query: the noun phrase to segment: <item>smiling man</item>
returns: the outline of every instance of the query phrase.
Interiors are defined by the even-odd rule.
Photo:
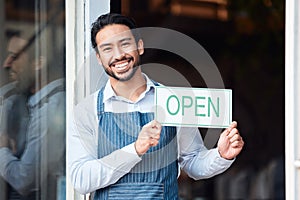
[[[107,14],[99,17],[93,24],[91,32],[92,44],[96,52],[98,62],[102,65],[109,77],[107,84],[75,107],[69,129],[68,140],[68,166],[70,170],[70,178],[76,190],[83,194],[92,193],[92,199],[112,199],[178,199],[178,189],[177,180],[179,167],[185,171],[189,176],[195,179],[208,178],[223,172],[233,163],[234,159],[242,150],[244,143],[237,129],[237,123],[233,122],[220,136],[217,148],[207,150],[203,143],[201,136],[197,128],[169,127],[164,127],[154,119],[153,107],[154,103],[154,88],[158,83],[150,79],[142,72],[140,64],[140,56],[144,54],[143,42],[135,30],[136,26],[132,19],[118,14]]]
[[[117,80],[123,81],[127,81],[131,79],[139,68],[138,66],[139,62],[139,55],[143,54],[143,44],[142,40],[139,40],[137,45],[135,40],[128,27],[123,25],[117,24],[113,26],[108,26],[104,28],[101,32],[96,35],[96,40],[99,44],[97,57],[99,62],[103,65],[107,74]],[[115,37],[111,38],[112,35],[115,35]],[[138,45],[138,52],[136,50]]]

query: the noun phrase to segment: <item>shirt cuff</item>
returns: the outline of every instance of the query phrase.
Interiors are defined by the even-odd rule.
[[[140,158],[141,157],[137,154],[134,144],[136,143],[132,143],[122,148],[121,150],[127,153],[129,153],[136,156],[136,158]]]
[[[135,150],[134,143],[133,143],[113,152],[110,154],[100,159],[103,164],[116,172],[116,171],[121,174],[126,173],[127,173],[138,163],[142,160],[138,155]]]
[[[216,148],[212,150],[215,155],[217,156],[215,156],[216,158],[216,162],[223,166],[227,166],[229,167],[235,160],[235,158],[231,160],[226,159],[221,157],[220,153],[219,153],[217,148]]]

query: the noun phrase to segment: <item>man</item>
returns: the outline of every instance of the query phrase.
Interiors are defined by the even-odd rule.
[[[76,190],[83,194],[92,193],[93,199],[178,199],[177,181],[178,171],[178,165],[191,177],[195,179],[207,178],[225,171],[232,163],[234,159],[241,151],[244,143],[238,131],[236,122],[234,122],[221,134],[217,148],[210,150],[205,149],[198,128],[164,127],[154,119],[153,109],[154,101],[154,87],[159,84],[149,79],[142,71],[139,63],[140,57],[144,52],[143,41],[131,30],[136,28],[134,21],[124,16],[117,14],[107,14],[99,17],[93,24],[91,32],[92,44],[96,51],[97,59],[109,76],[109,80],[105,86],[76,106],[74,110],[74,115],[70,125],[68,139],[69,148],[67,152],[69,157],[68,164],[70,171],[71,180]]]
[[[19,119],[23,118],[18,115],[27,112],[20,107],[24,107],[24,102],[25,100],[24,95],[22,95],[17,91],[16,82],[14,79],[10,78],[10,73],[8,69],[12,59],[14,57],[13,52],[12,54],[13,49],[17,49],[21,46],[24,45],[23,41],[16,41],[15,39],[20,34],[16,31],[14,32],[12,31],[7,31],[7,37],[9,38],[8,49],[9,54],[3,64],[3,67],[0,68],[0,89],[1,107],[0,112],[1,110],[1,120],[0,133],[6,133],[11,130],[7,128],[9,122],[7,118],[8,113],[12,112],[12,110],[16,111],[14,115],[15,119]],[[22,63],[27,61],[20,59],[16,65],[20,65]],[[14,132],[18,130],[18,124],[9,128],[14,128]],[[17,111],[19,107],[21,110]]]
[[[22,133],[12,139],[9,134],[1,134],[0,139],[0,174],[10,185],[8,192],[7,199],[56,199],[57,182],[60,177],[64,176],[65,152],[65,127],[64,123],[65,101],[64,81],[61,77],[63,68],[60,62],[57,55],[53,55],[57,67],[53,66],[53,63],[46,62],[46,57],[35,57],[35,45],[32,40],[27,41],[19,37],[13,37],[10,41],[8,48],[9,54],[3,66],[9,69],[11,78],[15,81],[18,92],[27,96],[27,107],[29,114],[29,120]],[[16,152],[9,144],[11,139],[15,140],[16,145]],[[22,122],[20,121],[7,122],[15,126]],[[43,78],[42,74],[47,74],[47,79]],[[13,115],[16,113],[9,113]]]
[[[0,67],[0,129],[0,138],[7,137],[7,144],[16,156],[20,155],[23,149],[23,144],[24,139],[23,134],[28,118],[28,113],[26,107],[26,100],[25,96],[16,91],[16,82],[9,78],[9,70],[5,67]],[[7,199],[6,191],[10,191],[10,188],[0,175],[0,187],[1,195],[0,199]],[[11,41],[13,41],[9,39],[14,37],[19,35],[19,31],[12,31],[10,30],[6,32],[7,38]],[[10,42],[8,46],[8,50],[12,49],[11,42]],[[4,66],[9,63],[8,57],[4,63]],[[19,138],[17,143],[16,140],[17,136]],[[2,140],[1,139],[0,144]]]

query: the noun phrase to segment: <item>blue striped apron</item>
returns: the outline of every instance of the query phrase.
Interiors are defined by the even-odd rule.
[[[178,191],[177,176],[178,172],[177,155],[177,150],[176,127],[163,127],[161,133],[160,140],[158,145],[149,149],[147,153],[142,157],[142,161],[135,166],[130,172],[122,177],[114,184],[98,190],[94,194],[94,200],[129,200],[136,199],[147,200],[158,199],[173,200],[178,199]],[[142,127],[146,124],[154,119],[154,113],[129,112],[125,113],[120,113],[104,112],[103,95],[103,88],[98,95],[97,109],[99,121],[98,158],[101,158],[125,146],[135,142]]]

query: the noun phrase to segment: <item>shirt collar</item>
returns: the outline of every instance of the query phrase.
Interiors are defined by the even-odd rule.
[[[65,82],[64,79],[58,79],[50,83],[37,92],[29,98],[28,105],[32,107],[36,105],[40,102],[40,100],[47,96],[50,92],[56,88],[56,87],[63,86]]]
[[[9,83],[1,87],[0,88],[0,96],[1,96],[7,93],[7,92],[16,88],[16,82],[13,82]]]
[[[131,101],[122,97],[116,95],[116,94],[112,88],[109,80],[108,80],[105,86],[103,93],[103,102],[106,102],[112,99],[119,99],[124,101],[131,102]],[[146,93],[153,90],[155,86],[153,82],[147,75],[143,73],[143,75],[146,80],[146,90],[142,93],[137,101],[137,102],[144,98]]]

